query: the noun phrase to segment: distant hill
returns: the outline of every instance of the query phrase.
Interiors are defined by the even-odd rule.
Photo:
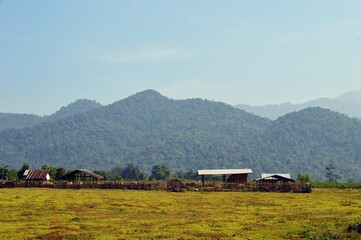
[[[98,108],[102,107],[102,105],[98,102],[86,99],[80,99],[70,104],[65,107],[61,107],[60,110],[49,116],[45,117],[47,121],[52,120],[56,120],[76,115],[77,114],[89,111]]]
[[[320,108],[309,108],[288,114],[274,121],[254,115],[222,103],[199,99],[175,100],[168,98],[153,90],[147,90],[114,103],[55,121],[51,121],[29,128],[6,130],[0,132],[0,164],[18,168],[25,162],[36,168],[44,164],[72,168],[81,168],[109,170],[116,166],[123,166],[128,163],[133,163],[149,171],[154,164],[166,164],[171,170],[217,168],[251,168],[257,174],[264,172],[279,172],[290,173],[294,177],[299,173],[310,173],[314,178],[325,180],[325,167],[331,163],[344,175],[343,180],[361,180],[361,121],[332,111]]]
[[[11,129],[13,128],[18,129],[16,128],[31,127],[37,125],[43,122],[43,118],[39,116],[30,114],[22,114],[4,113],[0,113],[0,131],[6,129]]]
[[[345,93],[335,99],[340,101],[352,103],[360,105],[361,103],[361,90],[357,91],[353,91]]]
[[[147,90],[120,101],[91,111],[28,128],[0,132],[0,165],[6,163],[18,168],[24,161],[33,166],[41,166],[42,164],[62,166],[70,168],[110,169],[118,165],[122,165],[130,162],[141,166],[145,169],[149,169],[155,164],[165,163],[172,169],[194,169],[206,167],[212,168],[217,167],[248,167],[239,160],[247,145],[256,139],[257,135],[269,125],[271,121],[256,116],[222,103],[198,99],[180,100],[173,100],[163,96],[152,90]]]
[[[0,130],[11,129],[18,129],[26,127],[32,127],[42,123],[50,121],[54,121],[81,113],[95,109],[101,107],[102,105],[92,100],[82,99],[83,100],[78,100],[72,103],[65,107],[63,107],[55,113],[49,116],[43,116],[43,117],[32,114],[22,114],[4,113],[0,113]]]
[[[314,178],[325,180],[325,167],[329,164],[334,165],[337,170],[341,171],[345,180],[361,180],[361,120],[354,118],[352,119],[344,115],[317,107],[318,108],[309,108],[296,112],[288,114],[275,120],[263,133],[260,137],[261,143],[254,148],[253,161],[261,163],[262,172],[271,170],[276,171],[296,173],[311,173]]]
[[[298,104],[286,103],[278,105],[272,105],[252,106],[244,104],[239,104],[234,107],[244,110],[251,113],[274,120],[288,113],[298,111],[306,108],[313,107],[320,107],[341,113],[345,114],[350,117],[356,117],[361,119],[361,89],[360,91],[348,92],[340,96],[333,99],[326,98],[322,98],[315,100],[309,101],[302,104]]]

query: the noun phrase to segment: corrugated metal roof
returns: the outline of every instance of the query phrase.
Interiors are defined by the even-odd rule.
[[[27,176],[30,170],[25,170],[23,176]]]
[[[67,179],[69,176],[73,176],[77,174],[78,173],[82,173],[86,175],[90,176],[97,179],[101,179],[104,177],[99,175],[98,175],[86,169],[77,169],[69,173],[62,177],[63,179]]]
[[[287,178],[291,178],[290,174],[288,173],[262,173],[260,176],[260,178],[265,178],[275,175],[281,176]]]
[[[251,174],[254,172],[250,169],[214,169],[210,170],[198,170],[198,175],[223,175],[240,174]]]
[[[293,181],[293,182],[296,180],[289,178],[291,177],[287,177],[277,174],[271,174],[267,175],[267,176],[256,179],[253,181],[269,180],[282,180]],[[282,175],[286,175],[288,174],[284,174]]]
[[[49,174],[49,170],[30,170],[27,172],[26,179],[27,180],[50,180]]]
[[[98,179],[102,179],[103,177],[103,176],[98,175],[86,169],[78,169],[75,171],[83,172],[83,173],[91,176]]]

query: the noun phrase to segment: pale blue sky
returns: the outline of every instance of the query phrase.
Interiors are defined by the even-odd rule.
[[[335,97],[347,91],[361,89],[361,1],[355,0],[262,0],[163,0],[127,0],[0,0],[0,112],[50,114],[73,101],[84,98],[95,100],[103,104],[109,104],[146,89],[153,89],[168,97],[181,99],[198,97],[227,103],[232,105],[241,103],[255,105],[289,102],[298,103],[321,97]]]

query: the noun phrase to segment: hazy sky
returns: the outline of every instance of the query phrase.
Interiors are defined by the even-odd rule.
[[[49,114],[77,99],[88,98],[106,105],[147,89],[153,89],[168,97],[181,99],[198,97],[233,104],[241,103],[255,105],[288,102],[298,103],[321,97],[335,97],[347,91],[361,89],[361,1],[357,0],[233,0],[138,0],[0,0],[0,112]]]

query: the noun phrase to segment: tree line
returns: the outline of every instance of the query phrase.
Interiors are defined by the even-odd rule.
[[[144,171],[138,166],[134,164],[130,163],[123,167],[119,166],[115,167],[110,171],[98,170],[94,170],[93,172],[98,175],[103,176],[105,181],[118,181],[125,180],[129,181],[133,180],[135,181],[158,180],[163,180],[173,178],[189,180],[194,180],[198,179],[197,173],[191,170],[185,171],[182,170],[173,172],[164,164],[158,165],[153,166],[150,173]],[[0,179],[4,181],[4,180],[13,181],[18,181],[24,179],[24,175],[25,171],[30,169],[30,166],[28,164],[24,163],[21,168],[17,170],[8,168],[8,166],[0,166]],[[73,169],[66,170],[66,168],[44,165],[40,168],[44,170],[49,170],[49,174],[52,180],[57,181],[62,181],[63,176],[75,170]]]
[[[172,173],[170,169],[164,164],[158,165],[154,165],[150,173],[142,171],[140,167],[134,164],[128,164],[124,167],[118,166],[109,171],[99,170],[94,170],[93,172],[103,177],[105,181],[120,181],[125,180],[129,181],[164,180],[173,178],[187,180],[199,180],[199,177],[196,172],[191,170],[185,171],[182,170]],[[24,175],[25,171],[30,169],[29,165],[25,163],[20,169],[9,169],[8,166],[4,166],[0,167],[0,180],[16,181],[24,179]],[[65,175],[75,170],[73,169],[66,170],[64,167],[59,167],[43,165],[40,169],[49,170],[49,174],[52,180],[57,181],[61,181]],[[337,183],[342,178],[342,174],[337,170],[333,164],[330,164],[325,168],[326,172],[326,183]],[[304,183],[312,183],[313,185],[321,183],[312,179],[310,173],[299,173],[297,176],[297,181]],[[349,183],[354,183],[354,181],[349,181]]]

